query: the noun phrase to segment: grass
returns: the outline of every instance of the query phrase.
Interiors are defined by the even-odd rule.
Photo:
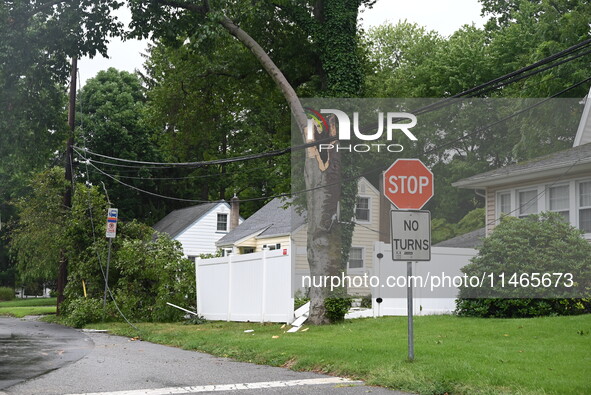
[[[28,299],[16,299],[16,300],[0,302],[0,316],[11,316],[19,318],[29,315],[33,315],[56,314],[56,298],[30,298]]]
[[[496,394],[503,393],[532,394],[548,393],[565,394],[591,394],[591,315],[571,317],[551,317],[528,319],[481,319],[450,316],[415,317],[415,362],[406,361],[407,350],[406,317],[394,317],[352,320],[341,324],[321,327],[309,327],[308,331],[289,334],[280,325],[266,324],[213,322],[198,326],[177,324],[138,324],[143,340],[234,358],[238,360],[364,379],[369,384],[425,394],[459,393],[472,394]],[[113,333],[128,336],[138,335],[134,329],[122,323],[103,323],[88,326],[99,329],[110,329]],[[253,329],[254,333],[243,333],[247,329]]]

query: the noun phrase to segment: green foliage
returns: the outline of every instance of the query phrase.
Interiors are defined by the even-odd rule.
[[[77,118],[79,125],[77,132],[77,144],[99,154],[135,160],[150,161],[160,161],[159,151],[156,144],[152,139],[152,131],[145,121],[146,113],[146,92],[136,74],[111,68],[101,71],[93,78],[89,79],[79,93],[77,104]],[[94,184],[104,183],[109,194],[109,198],[113,205],[119,209],[123,219],[136,219],[149,222],[154,222],[165,214],[167,206],[163,200],[134,190],[104,175],[93,167],[89,166],[79,169],[85,172],[90,170],[90,178]],[[147,168],[139,169],[132,175],[129,169],[94,164],[104,172],[133,187],[148,190],[155,190],[159,184],[149,178],[164,175]]]
[[[468,317],[497,318],[523,318],[545,316],[555,316],[587,314],[591,313],[591,299],[567,299],[563,298],[557,299],[501,299],[497,298],[485,299],[460,298],[456,300],[456,314]]]
[[[106,34],[117,35],[122,25],[115,20],[111,10],[121,7],[122,2],[113,0],[44,1],[17,0],[0,2],[0,159],[0,211],[2,222],[16,219],[16,210],[10,203],[29,193],[28,186],[34,173],[46,169],[50,163],[59,163],[63,157],[65,134],[67,127],[67,101],[65,85],[69,80],[72,56],[107,54]],[[0,283],[14,285],[16,280],[14,263],[7,254],[7,243],[0,243]],[[2,227],[0,238],[9,238],[6,227]]]
[[[345,316],[348,312],[351,307],[352,301],[351,297],[329,297],[324,299],[324,304],[326,311],[326,315],[329,320],[333,323],[339,322],[344,320]]]
[[[125,240],[117,253],[114,267],[118,272],[119,279],[114,289],[115,297],[121,309],[130,319],[162,322],[167,321],[179,321],[186,313],[165,304],[169,302],[181,306],[195,306],[195,286],[194,263],[183,257],[182,249],[179,242],[171,239],[166,234],[159,234],[157,240],[151,241],[145,239]]]
[[[150,48],[144,81],[150,88],[148,92],[147,121],[154,130],[161,131],[154,137],[167,161],[188,161],[221,159],[233,156],[284,148],[289,145],[290,125],[290,114],[285,109],[284,99],[269,77],[260,74],[260,66],[247,49],[224,32],[218,33],[206,41],[190,36],[182,46],[168,46],[160,42]],[[201,199],[205,200],[230,199],[236,192],[242,200],[286,192],[289,187],[289,156],[191,169],[169,170],[168,175],[181,178],[172,185],[164,183],[161,193],[189,199]],[[263,202],[254,201],[241,204],[241,212],[247,216],[260,208]]]
[[[195,305],[195,287],[194,264],[183,256],[180,243],[170,239],[167,235],[161,234],[153,240],[153,229],[143,224],[133,221],[128,223],[122,222],[118,223],[118,234],[112,245],[112,255],[109,272],[109,284],[111,292],[119,308],[128,319],[136,321],[178,321],[184,316],[184,312],[166,305],[166,302],[189,307]],[[85,284],[89,298],[101,299],[104,291],[104,281],[101,270],[106,270],[107,247],[103,237],[86,247],[76,264],[71,267],[68,284],[66,288],[66,312],[71,311],[69,304],[83,296],[82,280]],[[114,320],[121,320],[113,301],[108,297],[108,318]],[[102,227],[101,234],[105,231]]]
[[[30,183],[31,192],[29,196],[21,198],[15,203],[20,219],[17,226],[11,232],[10,252],[17,263],[18,276],[21,282],[27,284],[38,280],[47,281],[56,279],[58,263],[61,258],[61,251],[65,246],[66,214],[62,202],[65,185],[64,173],[62,169],[54,168],[53,169],[37,174]]]
[[[497,280],[492,288],[479,290],[476,299],[471,288],[461,288],[457,302],[457,313],[461,315],[487,317],[527,317],[554,314],[567,315],[589,313],[591,306],[591,245],[581,237],[581,232],[564,221],[561,216],[555,213],[543,213],[523,219],[504,217],[493,233],[486,238],[477,256],[473,258],[471,263],[463,268],[462,272],[469,276],[482,276],[486,273],[493,273],[496,277],[504,273],[507,280],[515,273],[571,273],[575,280],[572,289],[564,287],[552,288],[542,287],[514,287]],[[569,299],[569,295],[576,295],[584,299]]]
[[[85,298],[84,297],[70,300],[64,312],[66,317],[65,322],[69,325],[77,328],[81,328],[90,323],[97,322],[104,318],[103,300],[96,298]]]
[[[449,223],[445,218],[436,218],[432,220],[432,243],[435,244],[466,233],[485,227],[485,208],[477,208],[467,213],[457,224]]]
[[[7,287],[0,287],[0,301],[9,301],[15,299],[15,292],[13,288]]]
[[[365,308],[371,308],[372,306],[372,295],[370,294],[366,294],[368,295],[364,295],[361,300],[360,307]]]

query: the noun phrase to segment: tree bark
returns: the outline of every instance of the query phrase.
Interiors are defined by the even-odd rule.
[[[339,182],[341,175],[341,165],[339,155],[331,152],[331,158],[326,169],[321,170],[318,160],[312,155],[306,155],[304,173],[306,190],[308,227],[307,234],[307,253],[311,276],[325,276],[340,275],[342,266],[340,248],[341,244],[340,227],[337,217],[337,210],[341,192],[341,187]],[[285,76],[258,42],[225,15],[219,21],[222,27],[249,49],[283,94],[289,106],[300,133],[303,142],[311,142],[307,138],[307,117],[297,94]],[[329,289],[322,287],[311,287],[310,294],[311,301],[309,321],[314,324],[325,324],[329,322],[324,305],[324,300],[329,294]],[[173,0],[160,0],[161,4],[177,7],[200,13],[207,13],[209,9],[207,0],[202,7]]]

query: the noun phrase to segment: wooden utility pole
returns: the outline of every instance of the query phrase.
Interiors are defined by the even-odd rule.
[[[69,135],[66,148],[65,173],[66,185],[63,198],[63,206],[66,211],[70,210],[72,206],[73,180],[73,149],[75,122],[76,98],[77,68],[77,57],[73,57],[72,62],[69,101],[68,121],[69,127]],[[64,299],[64,292],[67,281],[68,269],[68,260],[64,250],[62,250],[58,273],[57,284],[57,311],[58,315],[61,313],[60,306]]]

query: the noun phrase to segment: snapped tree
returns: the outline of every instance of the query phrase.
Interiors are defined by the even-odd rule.
[[[357,20],[358,10],[361,5],[374,3],[367,0],[329,0],[288,2],[282,1],[273,2],[267,1],[257,5],[244,1],[230,1],[217,3],[215,8],[206,0],[195,2],[168,0],[131,0],[134,34],[172,40],[180,35],[187,36],[195,32],[195,26],[201,26],[201,34],[207,34],[208,30],[220,26],[248,48],[285,97],[303,141],[310,142],[315,140],[308,138],[307,118],[297,93],[284,74],[260,43],[235,20],[247,20],[260,14],[278,17],[294,26],[302,26],[317,47],[316,58],[309,61],[318,63],[318,73],[327,96],[338,97],[349,97],[358,95],[361,91],[362,79],[361,64],[357,54]],[[343,269],[340,224],[336,221],[338,204],[341,199],[341,162],[338,155],[332,155],[330,160],[322,165],[313,154],[306,156],[304,171],[308,217],[308,259],[311,275],[338,275]],[[312,288],[311,293],[311,306],[310,321],[316,325],[329,322],[323,301],[329,296],[328,288]],[[263,36],[265,23],[261,23],[257,33]],[[336,134],[336,125],[332,125],[328,133]]]

